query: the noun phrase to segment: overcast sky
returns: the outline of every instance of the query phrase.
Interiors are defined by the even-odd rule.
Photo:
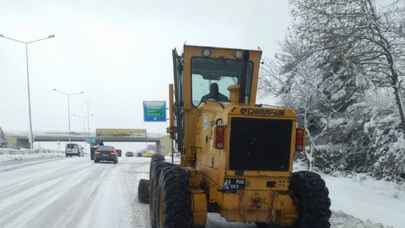
[[[168,85],[172,80],[171,48],[181,48],[183,44],[219,46],[255,49],[259,46],[263,49],[265,56],[272,57],[279,48],[278,45],[284,38],[290,18],[288,14],[288,0],[243,0],[222,1],[214,0],[192,1],[147,1],[123,0],[119,1],[93,0],[84,1],[76,0],[44,0],[40,1],[28,0],[0,0],[0,34],[23,40],[32,40],[55,33],[56,38],[32,44],[29,49],[32,100],[33,130],[67,130],[66,98],[52,91],[53,87],[68,92],[85,91],[85,95],[72,97],[72,114],[86,116],[86,103],[90,103],[90,109],[94,116],[91,122],[91,128],[146,128],[152,132],[165,132],[166,123],[143,123],[142,100],[167,100]],[[26,82],[24,45],[16,43],[0,38],[0,126],[5,130],[27,130],[28,126]],[[84,130],[84,119],[72,117],[72,130]]]

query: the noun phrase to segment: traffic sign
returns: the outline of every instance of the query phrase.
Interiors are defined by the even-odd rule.
[[[143,102],[144,112],[144,121],[149,122],[165,122],[166,120],[166,102],[164,101],[145,101]]]

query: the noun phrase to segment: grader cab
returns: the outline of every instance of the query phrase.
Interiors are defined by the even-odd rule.
[[[248,50],[193,46],[184,46],[183,54],[179,55],[173,50],[174,83],[169,86],[169,108],[170,116],[169,131],[175,143],[176,151],[181,155],[179,164],[167,163],[162,155],[154,155],[151,160],[149,180],[140,180],[138,191],[138,197],[141,202],[149,203],[151,224],[151,228],[181,228],[204,227],[207,221],[207,213],[211,212],[218,213],[228,221],[254,223],[259,227],[271,227],[277,225],[284,227],[309,228],[329,228],[330,202],[325,184],[319,175],[308,171],[293,172],[293,161],[297,150],[303,148],[303,135],[301,129],[297,129],[296,114],[293,109],[283,107],[256,105],[256,96],[261,54],[261,50]]]

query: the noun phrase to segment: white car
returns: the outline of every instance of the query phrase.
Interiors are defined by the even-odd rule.
[[[65,149],[65,153],[66,157],[75,156],[83,156],[83,151],[82,147],[77,144],[73,143],[67,143]]]

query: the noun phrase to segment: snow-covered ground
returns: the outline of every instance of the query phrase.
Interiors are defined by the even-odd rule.
[[[0,228],[9,228],[72,227],[127,228],[140,228],[149,227],[149,219],[148,206],[137,202],[137,186],[139,179],[148,176],[149,158],[121,158],[119,164],[95,164],[87,157],[48,160],[32,164],[25,160],[18,161],[22,164],[12,169],[0,170]],[[362,177],[354,178],[333,177],[324,175],[329,188],[334,212],[331,220],[332,228],[388,228],[377,223],[391,224],[394,228],[403,228],[404,218],[399,215],[405,211],[404,201],[405,191],[402,186]],[[255,225],[228,223],[216,214],[210,213],[207,228],[253,228]],[[28,162],[31,165],[22,165]]]
[[[341,211],[361,219],[381,223],[392,226],[396,228],[401,228],[405,227],[405,184],[399,185],[391,182],[374,180],[376,179],[364,175],[360,175],[351,177],[334,177],[326,175],[323,175],[329,190],[332,201],[332,210]]]
[[[64,151],[37,149],[36,150],[22,149],[0,148],[0,162],[15,160],[28,160],[37,159],[52,158],[65,156]]]

